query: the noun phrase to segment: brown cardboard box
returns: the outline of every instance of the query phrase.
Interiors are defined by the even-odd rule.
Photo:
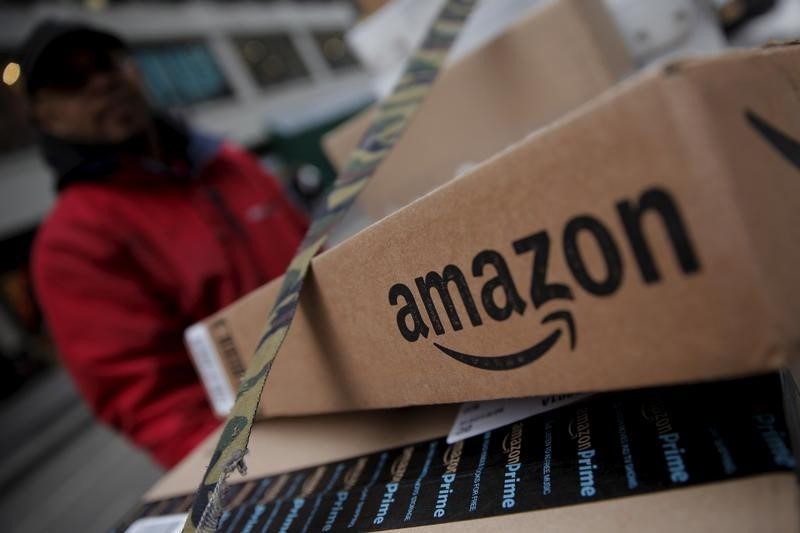
[[[612,86],[631,70],[631,62],[622,38],[601,1],[558,0],[546,2],[492,41],[446,69],[437,81],[402,138],[378,170],[354,207],[354,213],[368,222],[378,220],[451,179],[466,165],[477,164],[535,129],[548,123]],[[369,109],[329,134],[324,141],[326,152],[337,167],[341,167],[371,122],[373,113]]]
[[[266,415],[292,415],[542,394],[615,389],[743,375],[794,364],[800,330],[800,157],[796,139],[800,137],[799,46],[785,46],[683,62],[644,74],[549,127],[530,136],[471,171],[315,258],[296,319],[272,370],[262,405]],[[248,360],[280,281],[275,281],[203,322],[214,334],[208,355]],[[236,379],[220,374],[216,381],[233,388]],[[443,278],[451,282],[432,289]]]
[[[771,377],[763,376],[737,384],[714,384],[668,392],[640,391],[612,395],[610,401],[595,397],[576,405],[523,422],[520,442],[521,470],[505,469],[526,476],[515,492],[518,507],[499,505],[504,487],[491,482],[506,461],[486,460],[482,478],[475,484],[481,440],[489,443],[490,457],[503,458],[513,427],[500,428],[459,448],[458,479],[447,505],[451,522],[419,527],[425,530],[498,531],[557,531],[638,532],[642,531],[729,532],[796,531],[800,524],[800,487],[791,468],[792,458],[785,432],[796,428],[796,414],[788,410],[779,424],[781,395]],[[321,501],[293,487],[292,479],[314,479],[313,475],[285,473],[329,462],[320,478],[332,479],[337,462],[348,469],[357,461],[348,459],[392,448],[374,492],[381,492],[390,474],[401,478],[388,519],[395,523],[403,514],[415,479],[427,479],[423,487],[436,486],[439,474],[432,465],[429,476],[423,474],[422,459],[431,448],[426,442],[413,447],[402,469],[399,448],[445,435],[455,415],[452,405],[262,421],[254,426],[245,480],[255,480],[230,496],[231,514],[225,530],[246,532],[247,515],[257,515],[246,499],[259,499],[268,509],[278,509],[277,497],[289,502],[294,498],[305,497],[304,517],[314,505],[316,517],[327,517],[332,497]],[[156,502],[149,515],[178,512],[191,501],[180,496],[192,493],[214,447],[214,435],[146,495],[145,501]],[[589,412],[586,433],[592,440],[598,467],[594,481],[598,493],[575,504],[557,508],[558,498],[569,494],[582,483],[574,473],[582,438],[568,438],[583,412]],[[680,429],[680,445],[688,478],[686,485],[669,481],[675,473],[650,446],[668,424]],[[419,493],[417,520],[432,514],[436,494],[422,488]],[[546,472],[548,431],[551,436],[552,494],[542,497]],[[697,413],[691,404],[680,406],[685,398],[691,399],[716,396],[716,406],[702,405]],[[477,490],[482,518],[473,520],[465,511]],[[372,466],[364,468],[350,495],[353,500],[372,474]],[[259,497],[260,478],[275,476],[266,488],[280,487],[270,496]],[[449,461],[455,448],[437,447],[433,462]],[[796,391],[784,380],[784,402],[797,405]],[[363,514],[371,518],[379,507],[375,498],[366,498]],[[631,478],[620,468],[622,463],[632,464],[637,486],[630,486]],[[277,530],[290,505],[286,503],[269,530]],[[331,530],[341,530],[348,519],[340,517]],[[303,489],[320,491],[327,482],[318,480],[316,490],[303,483]],[[539,509],[508,514],[525,508],[526,501]],[[734,465],[723,475],[717,464]],[[622,413],[622,422],[603,413]],[[352,502],[340,515],[353,514]],[[292,530],[300,530],[303,522],[299,519]],[[255,530],[261,530],[267,510]],[[319,530],[319,518],[309,530]],[[759,425],[769,419],[774,426]],[[713,477],[701,480],[704,471]],[[726,413],[728,404],[737,412]],[[657,411],[660,422],[651,417]]]
[[[602,2],[578,0],[549,0],[486,45],[446,68],[390,156],[381,166],[364,192],[331,237],[330,244],[338,242],[360,229],[453,178],[462,167],[476,164],[530,132],[552,121],[611,87],[631,70],[631,62],[622,39]],[[198,364],[205,370],[204,377],[218,414],[225,415],[235,396],[228,382],[234,382],[244,372],[240,340],[232,341],[241,328],[249,332],[261,328],[264,316],[258,290],[243,308],[242,324],[235,326],[236,335],[225,321],[215,321],[209,331],[195,328],[187,340]],[[372,110],[367,110],[333,132],[325,139],[326,150],[336,165],[341,166],[372,119]],[[245,341],[245,351],[252,351]]]

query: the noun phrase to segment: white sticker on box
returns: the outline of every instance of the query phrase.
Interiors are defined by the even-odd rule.
[[[186,512],[182,514],[176,514],[144,518],[137,520],[130,525],[125,533],[180,533],[188,515]]]
[[[235,392],[230,384],[228,377],[221,363],[220,356],[206,326],[200,323],[187,328],[184,335],[186,344],[198,370],[199,374],[211,401],[214,412],[219,416],[227,416],[235,403]]]
[[[570,394],[519,398],[463,403],[447,438],[448,445],[459,441],[524,419],[534,415],[543,413],[562,406],[587,398],[591,394]]]

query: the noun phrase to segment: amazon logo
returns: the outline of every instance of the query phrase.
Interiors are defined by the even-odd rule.
[[[746,110],[744,114],[746,119],[752,128],[792,165],[800,171],[800,143],[789,135],[767,121],[751,110]]]
[[[441,271],[432,271],[415,278],[412,283],[395,283],[388,290],[388,303],[395,309],[398,333],[407,341],[413,343],[426,339],[434,350],[473,368],[492,371],[512,370],[533,363],[561,343],[573,351],[577,344],[577,326],[570,305],[579,290],[593,297],[604,298],[613,295],[622,284],[626,268],[618,241],[603,221],[591,214],[581,214],[568,220],[560,233],[560,246],[554,245],[549,231],[541,230],[512,241],[508,250],[482,250],[475,255],[468,269],[452,264],[445,265]],[[616,212],[624,232],[624,244],[633,254],[642,283],[653,284],[662,279],[643,225],[647,220],[659,219],[683,274],[692,274],[700,269],[699,260],[674,198],[663,187],[645,190],[636,200],[622,200],[616,204]],[[531,339],[520,339],[520,349],[512,353],[494,354],[471,354],[468,346],[455,346],[443,338],[450,331],[458,331],[466,327],[480,327],[488,321],[505,321],[515,314],[531,317]],[[562,253],[571,274],[572,280],[552,281],[547,273],[552,253]],[[527,282],[513,278],[506,258],[512,252],[514,257],[527,258],[530,270]],[[605,268],[588,270],[584,257],[588,245],[600,251]],[[472,294],[465,271],[482,284],[480,292]],[[649,222],[651,231],[658,227]],[[527,294],[520,291],[527,285]]]

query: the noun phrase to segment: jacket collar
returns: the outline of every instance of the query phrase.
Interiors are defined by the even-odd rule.
[[[191,130],[178,120],[164,115],[158,115],[155,120],[160,142],[164,143],[166,149],[180,164],[180,170],[173,166],[137,155],[139,145],[144,142],[144,138],[136,138],[119,145],[86,145],[68,142],[40,131],[40,146],[45,159],[56,175],[56,189],[60,192],[72,184],[83,182],[100,182],[109,180],[123,170],[130,168],[132,163],[137,164],[154,177],[196,179],[202,171],[218,153],[222,142],[218,138]]]

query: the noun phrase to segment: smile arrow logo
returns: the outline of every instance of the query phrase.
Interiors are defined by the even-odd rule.
[[[748,121],[755,130],[774,148],[797,169],[800,170],[800,142],[799,142],[766,121],[750,110],[746,110],[745,115]]]
[[[434,346],[445,354],[462,363],[480,369],[498,371],[515,369],[531,363],[546,354],[556,343],[562,335],[562,328],[559,328],[537,343],[518,352],[503,355],[481,356],[463,353],[434,342]],[[574,350],[576,342],[576,335],[574,322],[571,312],[564,310],[558,310],[549,314],[542,319],[541,324],[556,321],[563,321],[570,340],[570,348]]]

